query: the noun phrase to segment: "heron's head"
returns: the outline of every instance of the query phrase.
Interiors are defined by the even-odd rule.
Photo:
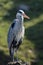
[[[25,19],[23,18],[29,19],[31,18],[27,16],[23,10],[19,10],[16,15],[16,18],[21,19]]]

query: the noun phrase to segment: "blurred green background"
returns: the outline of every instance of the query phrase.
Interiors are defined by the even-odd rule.
[[[15,17],[17,11],[16,8],[19,4],[25,4],[29,6],[30,8],[28,12],[26,12],[30,17],[30,18],[29,22],[27,19],[24,23],[25,29],[25,37],[23,42],[18,51],[18,58],[24,60],[22,61],[26,61],[30,62],[35,59],[38,60],[37,64],[35,65],[43,65],[43,0],[0,0],[0,65],[7,65],[7,62],[10,60],[8,48],[7,38],[7,34],[10,26],[12,22]]]

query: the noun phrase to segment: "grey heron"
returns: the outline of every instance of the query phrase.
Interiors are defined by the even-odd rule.
[[[14,61],[14,54],[18,49],[22,42],[24,37],[24,33],[25,29],[23,24],[24,18],[30,19],[24,12],[23,10],[19,10],[16,15],[16,20],[15,18],[9,29],[8,34],[8,44],[10,55],[13,61]]]

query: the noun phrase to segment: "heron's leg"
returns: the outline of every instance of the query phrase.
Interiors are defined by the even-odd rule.
[[[11,49],[12,45],[11,43],[9,50],[10,56],[10,58],[12,54],[11,53]]]
[[[21,38],[20,41],[17,43],[16,48],[16,53],[17,59],[16,59],[18,62],[18,51],[20,44],[21,46],[22,40]]]
[[[14,48],[11,48],[11,52],[12,56],[11,54],[12,58],[13,63],[14,61]]]
[[[9,52],[10,51],[11,60],[14,61],[14,49],[12,44],[11,44],[10,48]]]
[[[16,49],[16,58],[17,56],[16,61],[18,61],[18,51]]]

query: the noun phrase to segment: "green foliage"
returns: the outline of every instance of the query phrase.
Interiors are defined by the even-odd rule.
[[[12,22],[12,21],[15,17],[16,12],[17,12],[16,8],[18,5],[23,3],[28,5],[30,8],[31,9],[27,12],[26,12],[30,17],[30,21],[26,21],[24,22],[25,30],[25,37],[23,42],[18,51],[18,57],[23,60],[26,61],[30,61],[30,63],[32,59],[37,59],[38,58],[39,59],[38,64],[39,65],[43,65],[43,0],[0,0],[0,59],[1,57],[0,62],[1,65],[5,64],[6,65],[7,62],[5,61],[8,61],[9,57],[9,53],[8,49],[7,38],[8,30]]]

